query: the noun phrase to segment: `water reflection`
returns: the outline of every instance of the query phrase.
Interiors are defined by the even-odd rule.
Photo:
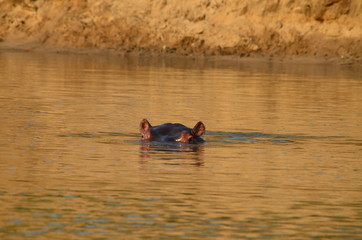
[[[146,164],[152,162],[153,159],[162,160],[163,164],[174,165],[181,165],[186,164],[191,165],[200,166],[204,165],[203,153],[204,149],[204,144],[190,144],[174,143],[152,142],[140,140],[140,164]]]

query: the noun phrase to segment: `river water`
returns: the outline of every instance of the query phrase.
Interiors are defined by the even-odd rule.
[[[362,239],[362,69],[348,66],[218,61],[204,59],[174,58],[127,57],[46,53],[3,52],[0,57],[0,239],[311,239]],[[137,126],[144,117],[154,125],[170,122],[179,122],[191,127],[201,120],[206,126],[205,143],[198,146],[151,143],[142,144]]]

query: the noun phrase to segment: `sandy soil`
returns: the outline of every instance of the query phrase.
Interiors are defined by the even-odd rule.
[[[0,49],[20,49],[33,50],[40,49],[85,50],[108,50],[119,53],[131,53],[166,54],[202,56],[232,56],[239,58],[265,57],[271,59],[295,58],[300,59],[316,59],[343,64],[362,64],[362,0],[246,0],[242,1],[226,0],[92,0],[0,0]]]

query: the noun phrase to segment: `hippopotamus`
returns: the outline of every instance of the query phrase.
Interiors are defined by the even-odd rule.
[[[179,123],[167,123],[160,125],[152,127],[147,119],[143,119],[140,123],[139,129],[143,140],[151,141],[168,142],[178,142],[182,143],[197,144],[205,142],[201,137],[205,132],[205,125],[200,121],[191,129]]]

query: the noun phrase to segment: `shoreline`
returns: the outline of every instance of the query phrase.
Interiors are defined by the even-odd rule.
[[[91,52],[110,52],[122,55],[183,56],[209,58],[232,58],[241,61],[253,61],[257,59],[267,61],[324,63],[338,65],[362,65],[362,2],[358,0],[307,0],[295,1],[285,0],[257,2],[252,0],[239,2],[224,0],[204,0],[186,1],[181,4],[178,0],[127,0],[123,1],[101,0],[72,0],[57,1],[35,0],[0,0],[0,49],[18,49],[28,51]]]
[[[185,55],[174,53],[162,53],[146,51],[119,51],[112,49],[105,49],[67,48],[54,46],[42,45],[34,43],[26,43],[14,42],[10,43],[2,41],[0,44],[0,51],[7,52],[26,52],[31,53],[33,52],[40,53],[69,54],[97,56],[95,55],[108,56],[110,55],[123,58],[127,57],[142,58],[142,57],[149,58],[167,58],[187,60],[201,60],[218,62],[227,61],[230,63],[261,63],[284,64],[322,65],[339,66],[347,66],[355,68],[362,68],[362,63],[354,61],[350,59],[346,59],[339,57],[325,57],[299,56],[253,56],[243,57],[232,55],[206,56],[208,55],[196,54]]]

